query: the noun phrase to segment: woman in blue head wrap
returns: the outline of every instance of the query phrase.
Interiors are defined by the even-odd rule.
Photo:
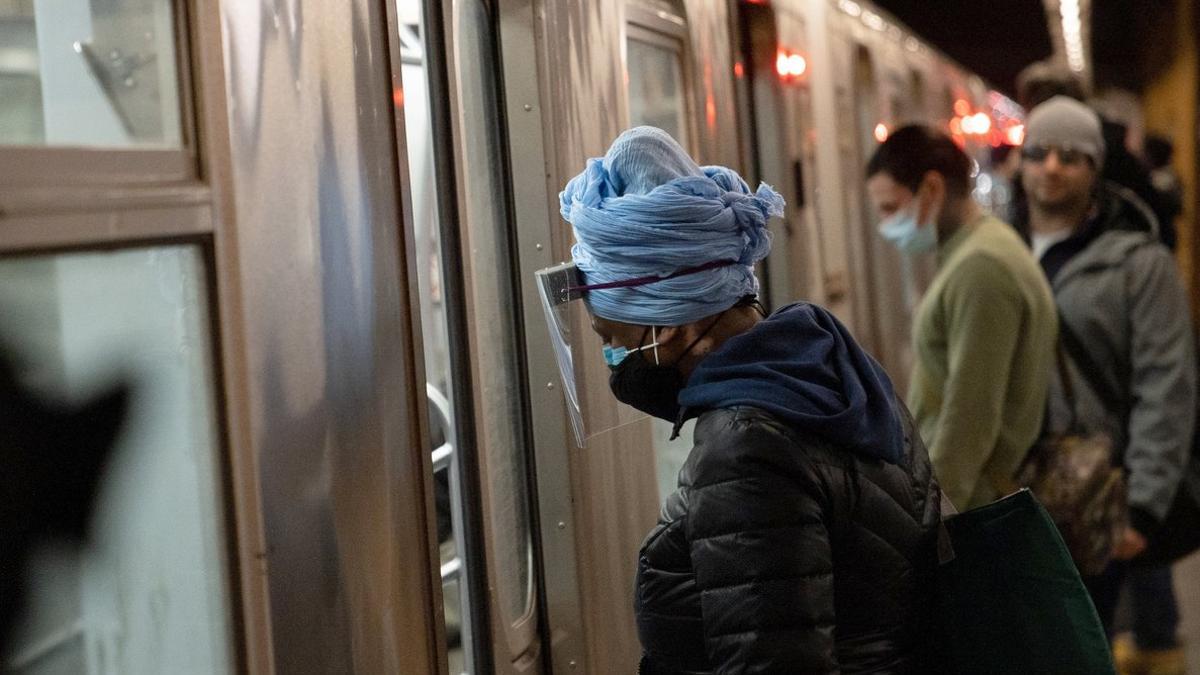
[[[583,280],[582,291],[611,370],[612,391],[619,400],[677,425],[696,417],[695,445],[639,558],[635,605],[643,648],[642,673],[805,672],[927,672],[921,658],[939,502],[927,455],[886,374],[830,313],[810,303],[796,303],[763,317],[753,266],[771,250],[767,218],[783,215],[783,198],[766,184],[752,191],[736,172],[722,166],[698,166],[667,133],[652,127],[637,127],[618,136],[604,157],[591,159],[560,195],[562,216],[574,227],[573,257]]]

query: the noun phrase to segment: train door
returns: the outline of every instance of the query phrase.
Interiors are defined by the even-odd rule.
[[[807,206],[810,202],[805,178],[813,175],[810,157],[803,152],[812,126],[807,87],[809,64],[802,31],[788,31],[786,43],[775,10],[765,5],[738,3],[738,19],[744,78],[749,82],[749,96],[743,100],[748,109],[739,112],[750,121],[752,153],[756,177],[778,189],[787,202],[786,217],[769,221],[773,236],[772,252],[764,262],[764,301],[771,309],[802,299],[820,300],[814,294],[820,288],[819,257],[813,246]]]
[[[863,169],[877,145],[885,139],[891,127],[885,120],[879,100],[880,84],[870,51],[865,46],[857,45],[853,55],[851,99],[856,152],[848,158],[856,180],[851,183],[857,203],[859,236],[864,263],[861,269],[867,276],[869,294],[866,300],[873,353],[889,373],[901,394],[906,390],[912,357],[910,328],[915,302],[912,263],[877,234],[878,218],[866,197]]]
[[[811,65],[817,58],[810,41],[809,18],[796,13],[776,10],[764,4],[740,3],[738,17],[743,73],[739,77],[749,80],[748,92],[740,98],[741,117],[748,136],[749,155],[755,172],[785,195],[788,202],[786,218],[779,222],[772,254],[767,260],[768,299],[775,307],[801,299],[820,303],[852,323],[846,234],[839,221],[821,212],[820,177],[817,169],[819,144],[834,140],[820,137],[816,128]]]
[[[501,115],[502,92],[495,57],[497,46],[492,4],[481,0],[448,3],[396,0],[396,29],[402,64],[401,81],[421,322],[424,339],[424,369],[433,436],[431,451],[444,607],[445,649],[451,673],[536,673],[541,669],[530,462],[530,432],[518,298],[520,294],[512,235]]]
[[[19,356],[25,385],[47,396],[79,402],[118,380],[130,387],[129,411],[100,481],[86,548],[51,546],[34,553],[25,615],[0,671],[104,674],[330,672],[436,672],[433,572],[425,535],[427,494],[418,473],[429,457],[411,451],[423,434],[414,396],[408,277],[401,265],[400,210],[386,61],[377,59],[387,37],[378,3],[301,0],[282,4],[127,0],[0,2],[0,337]],[[45,499],[65,498],[48,485]]]

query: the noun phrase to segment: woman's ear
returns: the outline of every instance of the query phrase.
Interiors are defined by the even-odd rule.
[[[665,326],[656,328],[656,335],[657,341],[660,347],[667,347],[680,340],[683,333],[680,326]]]

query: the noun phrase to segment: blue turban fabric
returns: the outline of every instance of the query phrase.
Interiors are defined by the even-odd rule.
[[[759,285],[752,266],[769,254],[771,239],[766,220],[783,214],[784,199],[764,183],[754,193],[734,170],[719,166],[698,166],[670,135],[658,128],[642,126],[627,130],[616,139],[604,157],[589,159],[584,171],[570,181],[560,195],[561,215],[573,225],[576,242],[571,253],[585,283],[591,285],[652,276],[664,276],[715,261],[736,261],[730,265],[638,286],[588,291],[585,296],[592,313],[602,318],[641,325],[675,326],[691,323],[729,308],[744,296],[757,294]]]

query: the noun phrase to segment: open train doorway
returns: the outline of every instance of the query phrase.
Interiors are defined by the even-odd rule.
[[[520,328],[512,311],[519,293],[512,248],[505,166],[501,83],[495,60],[479,58],[497,51],[493,4],[479,0],[449,4],[419,0],[396,0],[396,45],[400,52],[402,86],[395,96],[404,124],[409,173],[408,180],[430,428],[437,543],[442,580],[444,649],[450,673],[533,673],[541,670],[531,477],[529,472],[528,411]]]

